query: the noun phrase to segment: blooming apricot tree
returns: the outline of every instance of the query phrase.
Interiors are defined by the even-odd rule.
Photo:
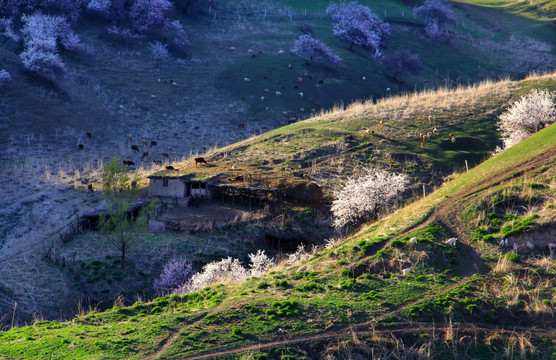
[[[334,216],[334,225],[339,228],[349,224],[354,224],[368,217],[376,217],[381,211],[385,211],[397,195],[404,190],[407,180],[405,175],[389,173],[381,170],[368,170],[367,174],[361,177],[355,178],[349,178],[344,187],[340,190],[332,204],[331,210]]]
[[[499,116],[498,128],[501,133],[505,150],[526,138],[540,129],[556,122],[556,107],[555,103],[556,97],[556,93],[545,90],[538,90],[536,89],[511,104],[507,111]]]
[[[305,58],[307,62],[312,61],[316,63],[331,65],[335,65],[342,60],[341,58],[332,52],[323,42],[308,35],[300,35],[298,39],[295,42],[291,52],[296,55]]]

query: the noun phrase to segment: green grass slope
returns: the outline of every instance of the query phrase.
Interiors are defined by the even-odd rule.
[[[552,359],[556,340],[554,313],[556,264],[544,245],[530,251],[520,242],[519,256],[497,245],[497,239],[535,232],[553,224],[556,217],[555,179],[556,175],[556,125],[552,125],[497,156],[460,175],[433,193],[364,228],[348,238],[316,253],[308,260],[293,267],[282,266],[259,278],[252,278],[241,284],[216,285],[188,295],[164,297],[127,307],[116,307],[101,313],[92,311],[69,322],[44,321],[0,333],[0,355],[7,359],[58,358],[84,359],[265,358],[278,359],[368,356],[373,352],[411,356],[425,350],[429,358],[443,359],[454,355],[485,359],[504,356],[540,359]],[[452,235],[460,239],[455,247],[444,243]],[[297,271],[300,265],[307,265],[306,271]],[[411,269],[408,275],[401,275],[404,268]],[[415,236],[418,243],[408,242]]]

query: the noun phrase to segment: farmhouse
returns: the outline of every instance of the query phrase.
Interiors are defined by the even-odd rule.
[[[185,198],[191,195],[199,195],[201,198],[210,199],[211,197],[208,190],[208,184],[215,181],[218,176],[209,174],[192,172],[186,173],[174,170],[163,170],[155,173],[149,176],[149,184],[148,193],[149,197],[164,197]]]

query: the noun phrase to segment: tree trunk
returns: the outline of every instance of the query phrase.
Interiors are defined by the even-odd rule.
[[[121,239],[121,266],[122,270],[124,269],[125,265],[125,260],[126,248],[126,244],[124,239]]]

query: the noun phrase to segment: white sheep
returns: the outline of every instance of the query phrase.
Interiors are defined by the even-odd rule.
[[[260,96],[262,97],[260,98],[261,102],[264,102],[265,98],[264,96]]]
[[[228,49],[233,52],[234,51],[237,49],[233,46],[232,46]]]
[[[534,250],[535,246],[534,245],[531,241],[527,241],[527,243],[526,244],[529,249]]]
[[[306,271],[307,269],[307,265],[304,265],[300,267],[297,272],[299,272]]]
[[[277,96],[282,96],[282,93],[280,91],[276,91],[275,94]]]
[[[265,93],[270,93],[270,89],[266,88],[263,90]]]
[[[305,111],[305,107],[304,109],[303,107],[299,109],[300,112],[304,112]]]
[[[237,168],[235,164],[232,165],[232,170],[236,170],[236,168]]]
[[[404,276],[409,274],[411,271],[409,268],[405,268],[407,269],[402,269],[402,272]]]
[[[451,238],[445,241],[447,242],[444,243],[451,245],[456,246],[457,240],[457,238]]]
[[[415,237],[412,238],[408,241],[412,244],[416,244],[418,241],[419,240]]]
[[[279,50],[278,53],[278,55],[281,55],[285,53],[284,50]]]
[[[303,92],[299,92],[298,94],[302,99],[304,97],[304,93]]]
[[[440,134],[439,133],[439,131],[436,127],[433,129],[433,133],[436,135]]]
[[[152,98],[150,99],[154,99],[153,100],[157,98],[157,96],[153,94],[152,93],[150,97]]]
[[[250,78],[246,77],[244,78],[244,82],[251,82]]]
[[[362,80],[365,81],[366,81],[366,76],[362,76]]]
[[[389,92],[391,91],[391,88],[386,88],[386,91]]]
[[[452,143],[455,143],[456,142],[456,138],[454,137],[452,137],[451,140]]]
[[[248,49],[248,53],[251,55],[255,54],[257,53],[253,50],[252,49]]]
[[[510,246],[509,245],[507,237],[504,241],[504,246],[506,247]]]
[[[284,169],[286,172],[290,172],[293,170],[289,167],[288,167]]]

